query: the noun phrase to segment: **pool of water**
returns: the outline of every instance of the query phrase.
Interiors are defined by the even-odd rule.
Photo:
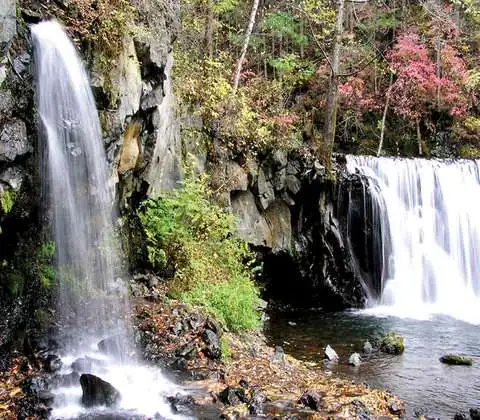
[[[265,332],[270,345],[280,345],[289,354],[306,361],[322,362],[324,355],[323,350],[328,343],[339,353],[340,361],[335,364],[326,364],[326,368],[344,377],[360,382],[365,382],[373,387],[387,388],[406,402],[408,418],[412,418],[416,410],[426,410],[430,416],[451,419],[455,413],[474,407],[480,407],[480,326],[467,323],[445,316],[433,316],[428,319],[419,320],[377,315],[361,312],[321,313],[283,313],[270,313],[270,319],[265,326]],[[394,356],[377,353],[368,356],[362,354],[362,364],[358,367],[348,366],[348,356],[354,352],[361,352],[364,341],[389,331],[396,331],[404,336],[406,345],[404,355]],[[446,353],[462,354],[472,358],[474,362],[473,367],[457,366],[448,366],[439,362],[439,358]]]

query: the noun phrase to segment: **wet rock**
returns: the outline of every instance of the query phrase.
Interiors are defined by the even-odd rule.
[[[46,391],[50,388],[48,382],[44,376],[37,376],[26,379],[22,384],[22,390],[26,393],[37,395],[42,391]]]
[[[360,366],[361,362],[361,357],[359,353],[353,353],[349,358],[349,364],[356,367]]]
[[[322,402],[322,398],[319,393],[313,390],[306,390],[302,395],[298,401],[298,403],[303,405],[313,410],[318,411],[321,409]]]
[[[56,355],[48,355],[44,362],[44,370],[49,373],[54,373],[61,369],[63,363],[60,358]]]
[[[388,406],[389,412],[394,415],[398,415],[398,416],[402,415],[404,411],[403,407],[400,406],[397,401],[393,400],[391,400],[390,402],[389,400]]]
[[[93,363],[92,360],[91,360],[84,358],[78,358],[72,363],[71,368],[76,372],[87,372],[92,370]]]
[[[185,395],[178,394],[175,396],[171,396],[167,397],[167,401],[169,402],[173,412],[178,413],[182,413],[187,414],[191,412],[191,408],[195,405],[193,397],[189,395],[185,396]]]
[[[248,399],[243,388],[238,388],[228,387],[218,394],[220,401],[226,405],[230,405],[233,406],[248,402]]]
[[[123,340],[121,336],[114,336],[103,339],[99,342],[98,347],[100,351],[106,354],[114,356],[123,356],[124,352]]]
[[[404,342],[404,338],[400,334],[393,332],[388,332],[382,339],[380,346],[380,350],[385,353],[389,354],[398,355],[403,353],[405,347]]]
[[[368,354],[373,352],[373,347],[371,343],[370,343],[367,339],[363,345],[363,353]]]
[[[480,420],[480,409],[475,408],[471,408],[469,411],[471,419],[472,420]]]
[[[69,387],[74,385],[78,385],[80,378],[80,374],[77,372],[71,372],[71,373],[64,375],[57,375],[53,378],[52,379],[52,386],[59,387]]]
[[[220,344],[220,340],[217,334],[213,330],[207,329],[202,333],[202,338],[207,345],[207,346],[204,350],[205,355],[211,359],[220,359],[222,355],[221,350]]]
[[[450,365],[457,365],[472,366],[474,361],[470,358],[463,356],[451,354],[448,354],[443,356],[439,359],[442,363]]]
[[[30,151],[30,144],[28,143],[26,125],[21,119],[10,119],[4,126],[0,134],[0,161],[7,162],[12,162],[18,157],[24,155]]]
[[[324,353],[326,358],[331,361],[338,361],[339,358],[338,355],[333,348],[329,345],[327,345],[327,346]]]
[[[120,399],[120,393],[109,383],[96,376],[89,374],[83,374],[80,378],[80,382],[83,394],[82,397],[82,404],[87,407],[99,406],[102,405],[110,407],[116,404]]]
[[[45,390],[44,391],[40,391],[37,395],[39,399],[40,400],[44,403],[49,406],[53,404],[55,397],[55,396],[52,392]]]
[[[468,420],[468,419],[467,415],[466,415],[462,413],[456,413],[454,417],[454,420]]]

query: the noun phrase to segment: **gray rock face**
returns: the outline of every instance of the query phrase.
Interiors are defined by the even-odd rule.
[[[5,43],[9,43],[13,39],[16,34],[16,4],[15,0],[2,0],[0,3],[0,44]]]
[[[28,153],[31,149],[29,142],[28,144],[26,125],[21,119],[11,119],[3,127],[0,133],[0,162],[13,162],[18,157]]]
[[[242,239],[256,246],[270,246],[270,229],[264,217],[260,213],[256,204],[254,195],[249,191],[233,194],[231,200],[231,204],[233,212],[239,219],[239,223],[237,229],[237,235]]]
[[[284,201],[280,200],[277,200],[271,204],[265,213],[265,219],[270,231],[270,240],[269,242],[270,246],[274,252],[282,250],[290,250],[292,242],[292,229],[290,209]]]
[[[258,174],[257,186],[258,190],[258,196],[262,209],[266,210],[271,203],[275,200],[275,193],[273,185],[267,177],[266,173],[264,168],[260,168]]]

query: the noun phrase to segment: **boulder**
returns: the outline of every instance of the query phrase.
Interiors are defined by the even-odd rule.
[[[392,400],[388,402],[388,409],[390,413],[396,416],[399,416],[403,415],[405,410],[404,409],[396,400]]]
[[[348,362],[351,365],[356,367],[360,366],[361,362],[361,357],[359,353],[354,353],[350,355]]]
[[[49,373],[54,373],[61,369],[63,363],[60,358],[56,355],[49,354],[46,358],[44,362],[44,370]]]
[[[166,397],[168,402],[169,402],[173,412],[178,413],[189,414],[191,411],[191,409],[195,404],[193,397],[189,395],[185,395],[177,394],[178,395]]]
[[[338,355],[333,348],[329,345],[327,345],[324,353],[326,358],[331,361],[338,361],[339,358]]]
[[[322,403],[322,398],[319,393],[313,390],[306,390],[302,395],[298,401],[298,403],[303,405],[313,410],[318,411],[321,409]]]
[[[222,355],[221,351],[220,342],[219,336],[213,331],[209,329],[207,329],[202,333],[202,337],[207,346],[204,350],[205,355],[211,359],[220,359]]]
[[[401,335],[395,332],[388,332],[382,339],[380,345],[380,350],[385,353],[389,354],[398,355],[403,353],[405,348],[404,339]]]
[[[454,420],[468,420],[468,419],[467,415],[466,415],[462,413],[456,413],[454,416]]]
[[[245,393],[244,389],[240,388],[228,387],[218,394],[220,401],[226,405],[231,405],[233,406],[248,402],[248,399]]]
[[[439,359],[442,363],[450,365],[457,365],[472,366],[473,362],[474,361],[470,358],[463,356],[451,354],[448,354],[443,356]]]
[[[82,397],[82,404],[87,407],[100,406],[105,406],[110,407],[115,405],[120,399],[120,394],[118,390],[114,388],[111,384],[94,375],[88,374],[82,374],[80,378],[80,382],[83,394]]]
[[[475,408],[471,408],[469,411],[471,419],[472,420],[480,420],[480,409]]]

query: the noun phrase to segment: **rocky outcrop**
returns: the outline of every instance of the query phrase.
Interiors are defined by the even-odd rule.
[[[333,309],[363,306],[369,293],[370,277],[367,282],[364,275],[362,255],[355,252],[357,243],[363,247],[366,238],[360,234],[354,237],[354,244],[349,235],[352,228],[352,212],[355,223],[366,227],[365,221],[359,222],[355,217],[363,217],[364,201],[358,186],[363,186],[344,172],[340,159],[336,166],[337,176],[335,180],[327,179],[324,166],[307,152],[289,154],[278,150],[258,161],[247,161],[242,164],[224,156],[218,158],[214,173],[214,184],[227,190],[227,201],[239,222],[237,230],[238,236],[250,243],[258,252],[263,260],[263,277],[266,297],[298,306],[312,306]]]

